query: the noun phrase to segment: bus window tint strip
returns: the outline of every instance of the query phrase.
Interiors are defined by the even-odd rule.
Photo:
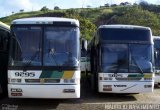
[[[122,41],[120,40],[127,41],[149,41],[149,42],[151,41],[150,36],[150,30],[140,29],[141,30],[137,29],[116,29],[104,28],[100,28],[99,30],[100,38],[101,40],[105,40],[112,41],[118,40]]]

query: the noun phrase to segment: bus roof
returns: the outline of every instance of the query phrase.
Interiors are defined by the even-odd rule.
[[[153,36],[154,40],[160,40],[160,36]]]
[[[151,30],[149,27],[138,26],[132,25],[102,25],[98,28],[98,32],[99,36],[98,37],[100,38],[100,42],[109,42],[116,43],[114,42],[121,43],[119,42],[124,43],[150,43],[148,44],[153,43],[152,31]]]
[[[128,29],[141,29],[152,30],[148,27],[141,26],[131,25],[125,25],[117,24],[119,25],[115,24],[113,25],[102,25],[98,27],[101,28],[115,28]]]
[[[63,22],[61,23],[65,22],[69,22],[73,25],[75,25],[79,27],[79,21],[75,19],[66,18],[52,17],[35,17],[33,18],[25,18],[13,20],[11,24],[54,24],[54,22]]]
[[[0,21],[0,28],[7,29],[5,30],[10,30],[10,26]]]

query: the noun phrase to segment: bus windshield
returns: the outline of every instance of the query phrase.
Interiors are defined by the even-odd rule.
[[[119,73],[121,72],[125,73],[130,72],[137,72],[141,73],[144,72],[152,72],[152,56],[151,51],[152,53],[152,49],[151,45],[147,45],[133,44],[107,44],[102,47],[102,72],[115,72]]]
[[[77,32],[77,30],[76,28],[68,27],[48,27],[45,29],[44,36],[44,50],[43,57],[44,55],[43,63],[44,61],[44,66],[77,66],[78,64],[78,52],[76,52],[80,49],[77,49],[78,45],[79,39],[76,32]]]
[[[78,66],[79,56],[78,57],[79,51],[79,44],[78,31],[78,27],[63,27],[57,26],[59,27],[51,26],[44,26],[46,27],[38,26],[40,27],[34,26],[28,26],[24,27],[20,26],[15,26],[14,28],[13,26],[13,30],[16,40],[17,38],[17,47],[11,47],[12,49],[11,56],[12,58],[10,62],[10,66]]]
[[[12,58],[9,64],[11,66],[25,66],[29,64],[31,64],[33,66],[40,66],[42,65],[41,58],[41,52],[40,52],[42,48],[42,28],[40,27],[14,27],[12,31],[14,32],[15,38],[16,40],[12,42],[11,51],[11,56]]]

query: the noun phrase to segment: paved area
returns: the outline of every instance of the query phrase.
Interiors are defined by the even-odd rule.
[[[140,104],[150,105],[151,104],[160,104],[160,88],[158,88],[156,87],[153,93],[137,94],[130,94],[126,95],[122,94],[101,94],[92,92],[90,88],[90,85],[84,81],[84,83],[82,83],[81,98],[79,99],[37,99],[12,99],[6,98],[0,99],[0,103],[1,105],[0,109],[5,110],[106,110],[104,109],[109,110],[108,106],[113,105],[117,105],[119,108],[120,106],[119,105]],[[114,110],[118,109],[113,107],[112,109]],[[9,108],[13,108],[11,109],[7,109],[7,107]],[[159,110],[158,108],[155,109]]]

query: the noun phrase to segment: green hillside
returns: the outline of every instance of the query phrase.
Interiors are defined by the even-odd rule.
[[[148,5],[153,7],[152,8],[152,10],[149,6],[148,8],[137,5],[133,5],[131,6],[119,6],[109,7],[93,8],[89,8],[73,9],[61,10],[63,9],[57,10],[49,10],[39,11],[29,12],[25,12],[14,14],[13,15],[1,18],[0,17],[0,21],[1,21],[10,25],[11,21],[15,19],[29,17],[44,17],[42,16],[48,17],[46,16],[53,17],[60,17],[75,18],[79,20],[80,22],[81,33],[81,37],[84,37],[89,40],[93,35],[93,34],[98,26],[104,24],[125,24],[140,25],[144,26],[151,27],[152,30],[154,35],[160,35],[160,18],[158,9],[160,9],[160,7],[159,5],[157,10],[153,5]]]

